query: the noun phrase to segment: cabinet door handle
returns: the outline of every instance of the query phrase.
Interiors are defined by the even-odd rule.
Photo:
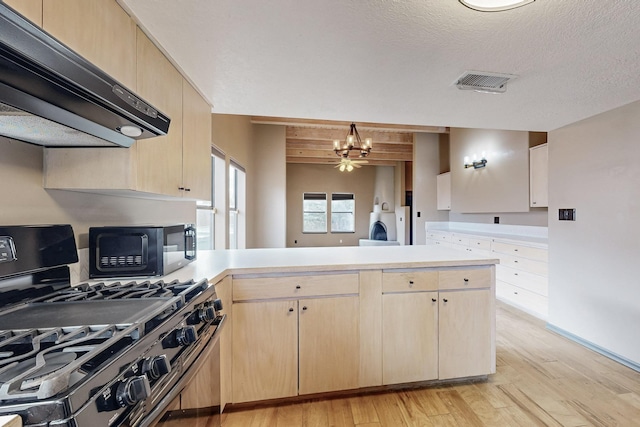
[[[290,309],[287,311],[292,312],[295,310],[293,308],[288,308]]]
[[[448,301],[449,300],[445,298],[444,297],[443,302],[447,303]]]
[[[469,279],[467,278],[462,279],[465,281],[463,282],[469,282]]]
[[[192,190],[190,188],[186,188],[184,189],[186,192],[190,192]]]
[[[436,302],[437,300],[438,299],[432,298],[432,302]]]
[[[307,310],[307,306],[303,306],[302,310],[305,311]]]
[[[296,288],[297,289],[301,289],[301,286],[300,285],[296,285],[295,289]]]
[[[414,283],[413,281],[409,281],[409,287],[411,287],[415,284]]]
[[[178,190],[182,191],[186,189],[185,188],[180,186],[179,188],[178,186]]]

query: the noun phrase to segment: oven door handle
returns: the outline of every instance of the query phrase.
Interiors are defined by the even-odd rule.
[[[148,427],[155,424],[164,414],[165,410],[174,399],[182,392],[185,387],[196,374],[200,367],[200,363],[194,363],[187,369],[176,383],[171,389],[158,403],[148,415],[143,418],[137,425],[137,427]],[[218,341],[222,330],[226,323],[226,315],[222,315],[222,319],[211,337],[205,345],[205,349],[198,355],[198,359],[205,360],[211,353],[216,345],[216,341]]]

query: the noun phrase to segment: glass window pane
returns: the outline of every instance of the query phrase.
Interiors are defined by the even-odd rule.
[[[326,213],[313,213],[305,212],[303,215],[303,232],[308,233],[323,233],[327,231]]]
[[[327,197],[326,193],[303,193],[303,233],[327,233]]]
[[[197,250],[210,250],[214,249],[214,223],[215,217],[212,209],[197,209],[196,229],[197,233]]]
[[[354,195],[349,193],[332,193],[331,208],[331,232],[355,232],[355,204]]]

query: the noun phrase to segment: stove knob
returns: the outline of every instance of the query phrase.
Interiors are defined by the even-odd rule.
[[[195,326],[186,326],[176,331],[176,338],[179,345],[183,346],[187,346],[196,342],[198,338],[198,335]]]
[[[124,407],[131,406],[147,398],[151,394],[150,385],[146,375],[138,376],[125,379],[118,386],[116,392],[116,398],[120,407]]]
[[[223,310],[223,305],[221,300],[219,299],[215,299],[213,302],[213,306],[216,311],[220,311]]]
[[[147,375],[150,380],[157,380],[162,376],[167,374],[171,372],[171,366],[168,360],[166,355],[157,356],[145,359],[142,366],[142,373]]]
[[[199,317],[201,321],[206,322],[211,322],[214,318],[215,320],[215,311],[213,307],[209,306],[203,308],[199,310]]]

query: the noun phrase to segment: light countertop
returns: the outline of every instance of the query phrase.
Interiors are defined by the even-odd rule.
[[[398,268],[450,267],[498,264],[499,259],[432,245],[414,245],[410,246],[361,246],[310,248],[286,248],[231,250],[198,251],[196,261],[164,277],[165,280],[199,280],[205,278],[214,282],[230,274],[298,273],[309,272]]]

